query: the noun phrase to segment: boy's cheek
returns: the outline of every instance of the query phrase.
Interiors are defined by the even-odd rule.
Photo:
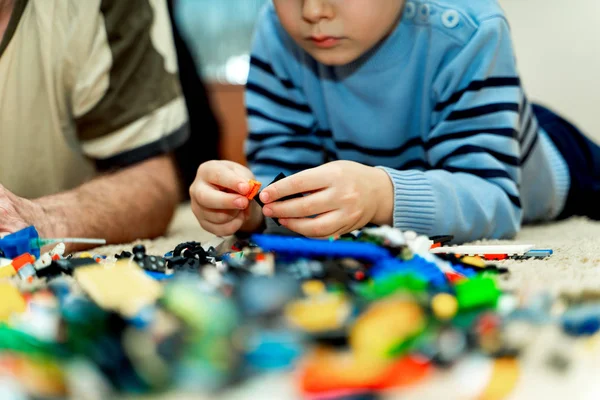
[[[301,1],[295,0],[273,0],[274,6],[279,19],[284,28],[292,37],[296,38],[300,34],[299,23],[302,19]]]

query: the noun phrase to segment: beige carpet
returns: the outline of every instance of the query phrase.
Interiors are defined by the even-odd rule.
[[[506,261],[501,263],[510,268],[511,273],[502,282],[504,289],[515,289],[520,288],[532,290],[543,289],[555,291],[564,290],[580,290],[586,288],[600,288],[600,224],[583,218],[574,218],[566,221],[544,225],[526,226],[514,241],[492,242],[501,243],[535,244],[536,248],[553,249],[555,253],[551,258],[539,261]],[[162,254],[172,249],[179,243],[192,240],[212,244],[219,243],[219,239],[203,230],[199,225],[189,207],[185,205],[179,208],[166,236],[152,241],[139,241],[134,243],[144,243],[151,254]],[[133,244],[115,246],[106,246],[93,251],[110,256],[123,250],[131,250]]]
[[[533,261],[509,261],[501,262],[512,271],[501,280],[505,289],[531,294],[539,291],[562,292],[579,292],[584,289],[600,290],[600,224],[580,218],[576,218],[562,222],[546,225],[525,227],[514,242],[521,244],[535,244],[537,248],[552,248],[555,253],[550,259]],[[532,342],[530,350],[521,359],[517,384],[509,398],[514,399],[595,399],[600,398],[600,381],[595,377],[600,368],[600,337],[575,341],[566,339],[557,333],[556,329],[546,327],[542,329],[531,329],[529,333]],[[475,358],[467,360],[452,371],[437,374],[418,386],[389,396],[393,399],[462,399],[477,398],[488,382],[493,366],[489,361]],[[172,249],[180,242],[193,240],[216,245],[220,240],[200,229],[189,207],[181,206],[166,237],[151,241],[135,242],[146,244],[149,253],[162,254]],[[216,397],[222,399],[291,399],[300,398],[295,388],[293,375],[274,375],[256,379]],[[559,373],[547,367],[549,354],[560,352],[570,360],[571,367],[566,373]],[[210,399],[210,397],[193,394],[186,395],[179,393],[154,397],[152,399]],[[94,251],[110,255],[132,248],[132,243],[121,246],[108,246]]]

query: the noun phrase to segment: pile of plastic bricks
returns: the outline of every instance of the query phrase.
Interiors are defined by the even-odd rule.
[[[182,243],[166,255],[150,255],[142,245],[114,256],[64,255],[64,246],[59,245],[49,253],[35,255],[27,253],[2,261],[0,284],[0,398],[90,398],[85,395],[93,392],[97,398],[113,398],[118,394],[162,393],[167,391],[212,394],[270,373],[289,373],[298,393],[304,398],[351,398],[357,394],[371,396],[425,382],[434,370],[450,368],[465,355],[477,353],[513,368],[525,343],[522,325],[559,324],[567,335],[591,335],[600,329],[599,316],[590,314],[583,306],[555,318],[545,304],[522,305],[516,296],[498,289],[498,275],[507,272],[476,257],[431,255],[432,242],[429,238],[385,227],[366,230],[331,241],[279,236],[256,235],[227,244],[223,249],[204,248],[197,242]],[[511,381],[488,390],[488,399],[510,394]]]

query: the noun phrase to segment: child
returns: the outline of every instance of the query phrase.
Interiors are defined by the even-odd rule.
[[[575,127],[546,109],[529,103],[519,79],[507,20],[496,0],[412,1],[394,0],[271,0],[260,19],[254,44],[246,97],[250,131],[247,144],[247,156],[251,170],[224,160],[203,164],[191,189],[195,214],[204,228],[220,236],[259,229],[265,217],[279,218],[280,224],[302,235],[321,238],[343,234],[370,224],[387,225],[428,235],[453,234],[458,243],[483,238],[512,238],[523,223],[563,218],[576,214],[599,218],[592,205],[598,197],[600,148],[583,136]],[[265,188],[260,195],[264,209],[243,197],[249,190],[248,180],[255,177],[265,185],[281,172],[289,176]],[[296,194],[305,196],[278,202],[281,198]]]

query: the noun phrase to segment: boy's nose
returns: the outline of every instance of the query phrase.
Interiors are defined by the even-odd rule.
[[[323,19],[329,19],[333,17],[333,9],[328,0],[304,0],[302,14],[303,12],[303,18],[308,22],[312,23],[316,23]]]

